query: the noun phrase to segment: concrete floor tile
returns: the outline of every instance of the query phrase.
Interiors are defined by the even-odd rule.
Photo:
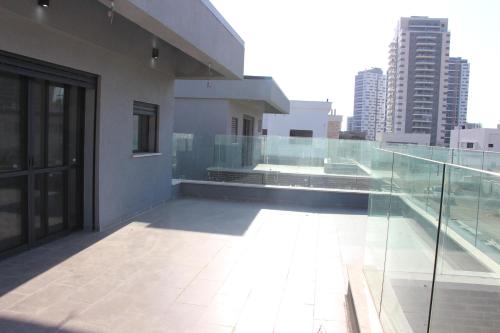
[[[344,321],[337,321],[319,320],[315,320],[314,323],[312,332],[315,333],[351,333],[351,330],[349,328],[348,324]]]
[[[36,314],[47,308],[55,303],[66,299],[70,297],[74,292],[74,288],[69,286],[53,283],[25,298],[8,309],[14,312]]]
[[[346,291],[344,259],[359,260],[358,233],[348,234],[349,242],[343,240],[343,233],[348,232],[351,224],[360,229],[364,222],[359,216],[342,215],[325,210],[304,212],[285,205],[276,206],[264,204],[196,199],[183,199],[173,201],[134,218],[132,222],[107,235],[88,233],[75,234],[0,262],[0,311],[0,332],[53,331],[58,328],[73,332],[145,332],[179,333],[270,332],[314,332],[321,325],[330,332],[345,332],[344,295]]]

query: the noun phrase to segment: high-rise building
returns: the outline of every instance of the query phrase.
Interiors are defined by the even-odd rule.
[[[343,117],[342,115],[337,115],[336,113],[336,109],[335,109],[328,114],[327,133],[327,138],[332,139],[339,139],[341,130],[341,128]]]
[[[351,116],[347,118],[347,131],[353,131],[354,119],[354,118],[355,117]]]
[[[448,30],[448,20],[441,18],[417,17],[402,17],[398,24],[395,37],[390,46],[388,75],[387,82],[386,131],[399,134],[412,133],[429,134],[431,145],[445,145],[446,126],[448,121],[446,117],[447,105],[448,63],[450,43],[450,34]]]
[[[375,140],[376,132],[385,132],[385,113],[386,91],[386,77],[380,68],[372,68],[372,69],[361,71],[356,75],[355,80],[354,108],[352,120],[351,119],[349,131],[362,132],[366,132],[366,140]]]
[[[450,142],[450,132],[457,126],[461,126],[466,125],[467,113],[469,78],[470,66],[467,60],[459,57],[449,57],[448,80],[447,106],[446,117],[448,121],[445,130],[445,144],[448,146]]]

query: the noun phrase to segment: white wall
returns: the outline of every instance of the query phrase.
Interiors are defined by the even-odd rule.
[[[474,147],[470,149],[485,151],[491,151],[500,152],[500,129],[476,128],[478,129],[463,129],[461,130],[455,129],[451,131],[450,142],[450,148],[460,148],[467,149],[467,143],[471,143]],[[493,147],[489,147],[489,143],[493,145]]]
[[[331,111],[331,102],[303,101],[290,101],[290,114],[286,115],[268,114],[264,114],[263,128],[267,130],[267,135],[272,136],[289,136],[290,131],[291,129],[302,130],[313,130],[313,137],[320,137],[327,138],[328,113]]]

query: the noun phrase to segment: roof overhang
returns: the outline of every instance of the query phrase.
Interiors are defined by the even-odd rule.
[[[274,80],[270,77],[245,76],[243,80],[215,80],[211,81],[187,80],[176,80],[175,87],[175,98],[198,99],[219,99],[234,100],[258,103],[265,103],[264,113],[287,114],[290,112],[290,102],[286,96],[281,90]]]
[[[176,73],[176,77],[201,78],[220,75],[224,78],[231,79],[243,78],[244,52],[244,42],[208,0],[124,0],[114,0],[114,11],[181,51],[195,60],[194,62],[187,60],[176,65],[180,68]],[[109,7],[111,0],[97,0]],[[201,64],[206,68],[193,68],[195,62]]]

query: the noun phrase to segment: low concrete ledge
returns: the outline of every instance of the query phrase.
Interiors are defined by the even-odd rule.
[[[365,191],[308,188],[268,185],[243,184],[202,181],[198,181],[183,180],[178,185],[178,196],[199,197],[228,200],[259,201],[271,203],[290,204],[300,206],[305,206],[331,208],[341,208],[367,210],[368,206],[369,192]]]
[[[362,267],[352,265],[348,267],[348,301],[350,313],[349,313],[351,322],[357,323],[357,325],[352,325],[351,327],[358,333],[384,333],[378,317],[377,312],[363,274]]]

